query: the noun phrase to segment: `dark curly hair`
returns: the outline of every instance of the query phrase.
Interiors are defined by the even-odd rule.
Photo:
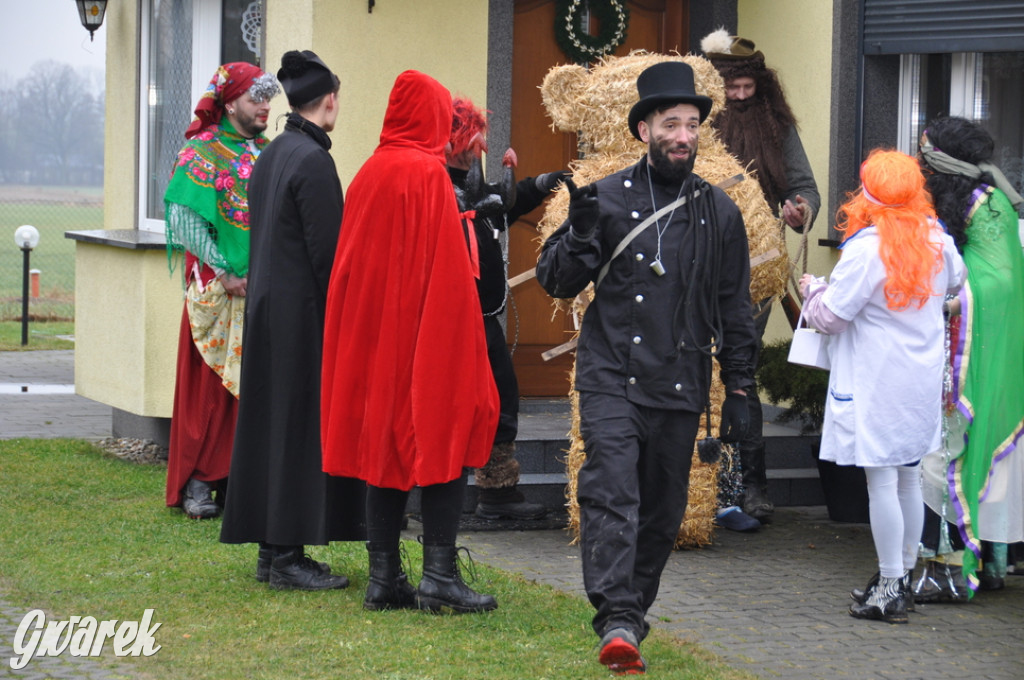
[[[984,173],[980,178],[974,179],[960,175],[940,173],[931,168],[922,157],[921,166],[926,179],[926,185],[933,198],[936,214],[946,225],[960,252],[968,240],[966,214],[970,206],[972,192],[982,183],[991,184],[995,182],[989,173]],[[990,161],[994,152],[994,140],[986,130],[976,123],[961,117],[940,117],[930,122],[924,132],[935,149],[957,159],[973,164]]]

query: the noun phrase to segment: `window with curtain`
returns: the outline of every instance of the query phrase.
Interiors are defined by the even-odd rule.
[[[218,64],[244,60],[258,65],[262,17],[262,0],[149,0],[142,5],[149,10],[144,16],[143,48],[142,156],[140,160],[140,228],[162,231],[164,215],[163,197],[177,153],[184,143],[184,132],[192,119],[195,102],[205,89]]]
[[[192,59],[193,13],[192,0],[151,0],[151,9],[148,54],[149,58],[147,120],[148,152],[145,217],[161,221],[164,216],[163,196],[168,184],[174,160],[184,141],[183,135],[192,118]]]

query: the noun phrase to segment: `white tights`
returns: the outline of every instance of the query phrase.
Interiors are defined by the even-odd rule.
[[[924,514],[919,465],[909,466],[864,467],[868,485],[870,524],[879,564],[880,576],[888,578],[898,578],[915,565],[924,522]]]

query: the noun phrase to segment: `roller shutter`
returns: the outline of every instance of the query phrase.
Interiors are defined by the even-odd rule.
[[[1024,2],[1020,0],[864,0],[863,34],[865,55],[946,53],[961,52],[1005,52],[1024,51]]]

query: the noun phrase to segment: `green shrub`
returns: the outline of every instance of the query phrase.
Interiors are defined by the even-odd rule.
[[[756,372],[756,377],[759,387],[763,389],[771,403],[785,407],[777,419],[781,422],[800,421],[802,435],[818,430],[822,425],[827,395],[829,372],[789,363],[788,358],[791,341],[787,339],[765,344],[761,352],[760,362]]]

